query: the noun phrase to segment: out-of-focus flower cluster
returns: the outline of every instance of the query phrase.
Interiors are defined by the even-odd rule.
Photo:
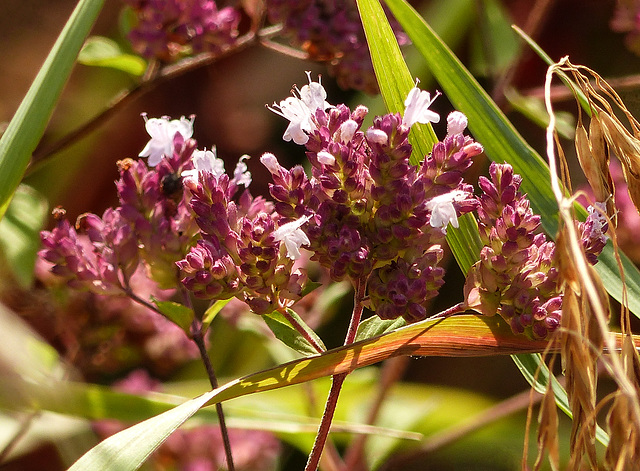
[[[629,50],[640,56],[640,1],[636,0],[617,0],[616,8],[610,23],[613,30],[622,33],[627,33],[625,43]]]
[[[152,469],[169,469],[179,471],[214,471],[226,469],[226,461],[220,429],[216,423],[212,425],[199,425],[189,428],[182,428],[176,431],[150,456],[148,463]],[[229,438],[233,454],[235,470],[244,471],[267,471],[275,469],[281,449],[280,443],[271,433],[257,430],[229,429]],[[116,389],[133,394],[141,394],[147,392],[159,392],[161,384],[155,381],[143,370],[138,370],[131,373],[128,377],[114,385]],[[103,420],[95,423],[93,428],[102,440],[124,429],[127,425],[115,420]]]
[[[264,5],[269,22],[282,25],[281,35],[289,40],[291,45],[306,52],[310,60],[326,63],[331,74],[342,88],[361,90],[372,94],[379,93],[362,25],[355,0],[265,0]],[[155,58],[167,63],[189,55],[204,52],[220,54],[234,44],[239,34],[239,26],[242,14],[240,9],[230,6],[219,9],[214,0],[122,0],[132,9],[136,19],[128,36],[134,50],[146,58]],[[399,45],[409,44],[408,37],[403,33],[395,20],[390,17]]]
[[[433,297],[442,283],[444,270],[437,266],[443,255],[441,246],[448,223],[456,226],[458,215],[472,211],[476,205],[471,186],[463,182],[462,175],[470,166],[472,157],[482,152],[482,147],[464,134],[467,118],[455,111],[448,119],[449,133],[418,166],[410,163],[412,147],[408,140],[411,125],[418,122],[438,121],[438,115],[427,109],[432,101],[428,93],[415,88],[407,99],[405,117],[397,113],[375,118],[372,126],[364,133],[360,128],[368,109],[361,106],[352,111],[344,105],[332,106],[325,102],[324,89],[311,81],[294,96],[273,106],[273,110],[291,121],[283,138],[305,144],[313,175],[308,177],[300,165],[286,171],[272,154],[263,154],[261,161],[273,175],[270,190],[277,213],[291,221],[304,219],[300,226],[308,238],[313,258],[330,270],[332,280],[369,280],[369,293],[372,307],[381,318],[405,317],[409,322],[426,318],[425,301]]]
[[[492,163],[489,170],[490,178],[480,177],[478,183],[483,192],[478,210],[480,237],[484,244],[480,254],[480,261],[473,266],[468,275],[465,290],[467,306],[488,315],[500,314],[509,324],[514,333],[524,333],[533,338],[540,339],[548,338],[560,325],[562,299],[555,243],[548,240],[543,233],[536,233],[540,223],[540,216],[534,214],[525,195],[518,191],[523,177],[514,173],[511,165]],[[605,245],[607,225],[601,214],[592,208],[586,221],[577,225],[588,260],[594,264]]]
[[[0,299],[27,322],[60,353],[63,358],[87,381],[102,381],[138,367],[143,366],[159,377],[165,377],[188,362],[198,358],[198,350],[195,344],[187,338],[182,329],[167,319],[127,298],[101,295],[87,291],[69,290],[62,279],[49,273],[50,263],[40,259],[36,265],[36,286],[26,291],[13,284],[0,288]],[[174,290],[159,290],[157,284],[150,280],[141,267],[130,278],[131,287],[140,297],[167,300],[173,295]],[[88,247],[90,243],[86,235],[79,235],[80,243]]]
[[[214,0],[124,0],[132,9],[135,14],[137,21],[128,36],[134,50],[146,58],[156,58],[165,62],[171,62],[182,56],[194,53],[209,52],[216,54],[222,52],[233,44],[238,35],[238,25],[240,21],[240,12],[232,7],[218,8]]]
[[[341,87],[365,91],[372,94],[379,93],[362,25],[355,0],[267,0],[266,5],[269,18],[273,23],[282,23],[284,28],[283,34],[288,37],[294,46],[300,47],[308,53],[311,60],[324,62],[328,64],[330,74],[334,76]],[[396,33],[396,37],[400,45],[408,44],[409,40],[392,18],[391,23]]]

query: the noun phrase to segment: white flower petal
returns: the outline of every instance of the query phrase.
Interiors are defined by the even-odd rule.
[[[418,81],[416,81],[416,87],[411,89],[404,103],[406,108],[403,118],[403,124],[410,127],[417,122],[419,123],[426,124],[430,122],[435,123],[439,122],[440,116],[436,113],[428,109],[438,95],[437,93],[432,99],[428,92],[418,89],[417,86]]]
[[[178,120],[172,120],[168,117],[156,118],[147,118],[146,114],[142,114],[145,120],[145,128],[151,138],[140,153],[138,157],[148,157],[148,165],[152,167],[157,165],[164,157],[172,156],[174,149],[173,143],[176,133],[180,133],[185,140],[190,138],[193,133],[193,116],[190,121],[183,116]]]
[[[432,198],[428,201],[426,206],[431,212],[430,225],[435,228],[441,228],[446,234],[446,228],[449,223],[455,228],[458,228],[459,226],[456,210],[453,204],[454,202],[463,201],[470,197],[469,193],[459,190],[453,190],[449,192]]]
[[[448,115],[447,120],[447,135],[453,135],[462,133],[467,128],[468,124],[468,120],[466,116],[462,113],[458,111],[453,111]]]
[[[310,216],[304,216],[296,220],[285,224],[272,233],[276,241],[280,241],[284,243],[287,250],[287,257],[295,260],[301,257],[299,249],[302,245],[308,245],[310,242],[306,234],[302,231],[301,226],[307,222],[310,218]]]
[[[308,71],[309,84],[302,87],[301,91],[294,87],[294,96],[273,104],[273,105],[267,108],[291,122],[285,132],[282,138],[287,142],[292,140],[297,144],[302,145],[309,141],[308,134],[317,129],[314,120],[314,116],[317,109],[325,109],[332,106],[325,101],[327,94],[320,82],[312,82],[311,77]]]

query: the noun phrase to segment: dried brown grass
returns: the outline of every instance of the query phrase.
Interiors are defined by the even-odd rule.
[[[567,166],[554,129],[555,122],[549,93],[552,77],[556,74],[573,84],[577,102],[581,92],[588,102],[589,129],[584,125],[585,115],[580,109],[575,138],[575,144],[579,162],[592,188],[597,201],[606,203],[606,214],[609,219],[609,233],[617,250],[614,222],[617,210],[613,196],[615,190],[609,170],[610,155],[615,155],[622,163],[630,194],[636,208],[640,208],[640,125],[631,114],[615,91],[598,75],[586,67],[573,65],[566,58],[549,68],[545,85],[547,109],[551,118],[547,133],[547,153],[551,169],[552,188],[558,204],[561,223],[557,239],[557,249],[560,262],[560,274],[564,289],[562,327],[559,331],[562,363],[566,379],[566,386],[573,415],[570,455],[568,469],[597,469],[601,466],[614,470],[640,469],[640,362],[631,335],[628,310],[623,302],[620,317],[624,339],[622,348],[617,351],[609,333],[609,300],[601,280],[586,258],[575,226],[574,197],[567,197],[564,188],[570,188],[570,182],[564,170]],[[552,467],[557,468],[557,422],[552,411],[551,391],[547,391],[539,414],[538,455],[536,470],[546,449]],[[596,417],[598,410],[608,407],[606,425],[610,437],[603,463],[599,463],[596,454]],[[597,402],[598,362],[601,362],[615,382],[617,389],[611,397]],[[626,117],[630,131],[616,116],[614,109]],[[563,186],[557,174],[558,166],[563,170]]]

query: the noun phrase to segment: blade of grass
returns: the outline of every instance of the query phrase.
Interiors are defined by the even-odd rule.
[[[383,99],[388,111],[393,113],[397,112],[402,114],[404,110],[404,102],[409,92],[414,86],[414,81],[405,62],[394,34],[384,12],[379,4],[375,5],[371,3],[357,2],[361,17],[370,20],[363,23],[365,34],[371,47],[370,51],[375,73]],[[438,141],[431,125],[416,124],[408,139],[416,150],[412,156],[412,163],[416,163],[430,153],[433,145]],[[393,77],[379,71],[395,70]],[[422,156],[418,161],[416,156]]]
[[[13,194],[21,180],[32,154],[43,134],[47,123],[65,83],[70,74],[76,58],[105,0],[81,0],[76,7],[61,33],[27,93],[0,140],[0,220],[4,216]]]

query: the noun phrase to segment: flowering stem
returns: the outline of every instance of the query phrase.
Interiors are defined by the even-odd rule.
[[[326,350],[320,345],[317,342],[298,321],[289,314],[286,309],[281,311],[282,315],[286,318],[301,336],[311,344],[318,353],[322,353]]]
[[[305,471],[315,471],[318,467],[322,452],[327,439],[337,404],[340,391],[347,374],[333,375],[331,386],[314,444],[305,467]],[[360,279],[355,282],[354,308],[350,323],[345,340],[344,345],[353,344],[364,307],[363,302],[365,298],[366,286],[366,279]]]
[[[445,319],[454,315],[462,313],[466,311],[466,307],[464,301],[457,304],[428,318],[427,320],[434,320]]]
[[[194,318],[191,327],[191,331],[192,337],[198,348],[213,390],[218,387],[218,382],[205,345],[202,333],[202,322]],[[216,410],[224,446],[225,453],[228,471],[235,471],[230,442],[223,409],[221,403],[216,403]]]
[[[190,329],[192,339],[197,346],[211,385],[213,389],[218,388],[218,383],[216,375],[205,345],[203,333],[203,324],[201,320],[194,316]],[[218,402],[216,405],[216,411],[219,423],[224,448],[228,471],[235,471],[229,435],[222,404]],[[182,283],[178,281],[178,285],[183,298],[184,304],[193,310],[191,299],[186,289]]]

